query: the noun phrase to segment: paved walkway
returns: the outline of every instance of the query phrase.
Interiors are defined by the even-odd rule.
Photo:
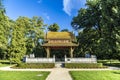
[[[68,70],[64,68],[54,68],[50,74],[50,76],[49,74],[46,80],[72,80],[71,76],[69,74],[69,70]]]

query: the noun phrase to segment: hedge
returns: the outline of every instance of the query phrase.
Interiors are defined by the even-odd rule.
[[[106,63],[103,65],[109,66],[120,67],[120,63]]]
[[[111,63],[120,63],[120,61],[118,60],[97,60],[98,63],[104,63],[102,64]]]
[[[102,63],[65,63],[65,68],[106,68],[105,65],[104,67]]]
[[[118,60],[100,60],[96,61],[99,63],[103,63],[103,65],[108,66],[120,67],[120,61]]]
[[[54,63],[19,63],[21,64],[17,64],[17,66],[12,67],[15,68],[38,68],[36,69],[41,68],[53,68],[55,66]]]

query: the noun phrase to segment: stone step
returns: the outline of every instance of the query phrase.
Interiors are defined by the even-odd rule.
[[[55,67],[58,68],[62,68],[63,67],[63,63],[55,63]]]

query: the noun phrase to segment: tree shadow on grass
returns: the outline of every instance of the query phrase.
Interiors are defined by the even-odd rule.
[[[112,72],[115,74],[120,74],[120,72]]]

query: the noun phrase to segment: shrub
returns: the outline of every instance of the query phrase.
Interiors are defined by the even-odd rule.
[[[16,66],[12,68],[53,68],[55,66],[54,63],[21,63]]]
[[[104,64],[110,62],[107,60],[100,60],[96,61],[99,63],[103,63]]]
[[[120,67],[120,63],[107,63],[103,65],[109,66]]]
[[[105,64],[108,63],[120,63],[120,61],[118,60],[114,60],[110,59],[112,60],[99,60],[96,62]]]
[[[118,60],[100,60],[96,61],[99,63],[103,63],[103,65],[108,66],[120,67],[120,61]]]
[[[106,68],[101,64],[103,63],[65,63],[65,68]]]
[[[0,63],[5,64],[16,64],[14,62],[10,62],[10,60],[0,60]]]

